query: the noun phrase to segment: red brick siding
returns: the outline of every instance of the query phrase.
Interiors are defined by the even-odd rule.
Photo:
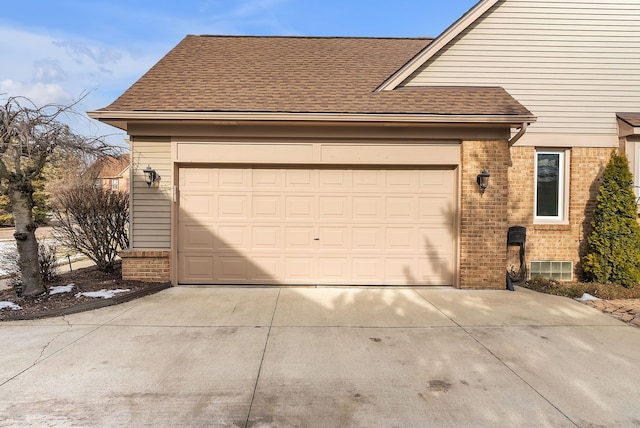
[[[170,281],[170,250],[151,250],[137,249],[135,250],[127,250],[120,253],[122,260],[122,275],[123,279],[132,280],[137,280],[149,282],[166,282]]]
[[[574,274],[578,280],[582,273],[579,262],[586,248],[586,239],[591,229],[592,215],[603,169],[608,161],[611,152],[611,148],[572,148],[569,153],[570,158],[569,185],[569,212],[567,224],[555,225],[534,224],[534,185],[535,147],[511,147],[511,167],[509,171],[510,190],[508,204],[509,209],[508,226],[518,225],[527,227],[527,265],[532,260],[570,260],[574,262]],[[509,251],[508,265],[519,265],[516,246]]]
[[[508,186],[509,150],[505,141],[464,141],[462,145],[461,188],[460,259],[460,288],[469,289],[505,289],[506,243]],[[476,181],[476,177],[484,168],[491,174],[486,192],[482,195]]]

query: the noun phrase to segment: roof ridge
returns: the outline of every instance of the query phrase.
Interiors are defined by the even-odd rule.
[[[188,35],[193,37],[212,38],[261,38],[266,39],[270,38],[273,39],[277,38],[284,39],[321,39],[325,40],[334,39],[351,39],[374,40],[432,40],[435,38],[426,36],[420,37],[406,37],[384,36],[311,36],[289,35],[245,35],[202,34],[198,35]]]

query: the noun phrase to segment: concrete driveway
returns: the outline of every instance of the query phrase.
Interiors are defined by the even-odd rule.
[[[174,288],[126,304],[54,319],[0,323],[0,426],[201,426],[224,427],[325,427],[526,426],[575,427],[640,425],[640,330],[569,299],[534,293],[529,291],[464,291],[447,288]]]

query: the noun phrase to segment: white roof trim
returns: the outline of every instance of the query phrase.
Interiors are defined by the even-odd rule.
[[[428,45],[423,50],[398,70],[378,87],[376,91],[394,90],[408,77],[421,66],[479,18],[500,0],[481,0]]]

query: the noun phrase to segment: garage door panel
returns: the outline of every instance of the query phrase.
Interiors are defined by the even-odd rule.
[[[419,254],[431,256],[438,256],[444,254],[451,254],[453,251],[453,243],[451,237],[451,231],[444,228],[420,228],[417,234],[419,238],[418,247],[420,250]]]
[[[416,175],[413,170],[390,170],[386,172],[386,190],[393,192],[402,191],[409,192],[413,193],[416,189],[418,180]]]
[[[317,277],[316,268],[317,265],[316,258],[312,256],[306,257],[291,256],[286,258],[284,262],[285,268],[284,274],[286,282],[299,283],[308,283]]]
[[[320,196],[318,199],[318,215],[320,220],[338,220],[345,221],[351,219],[350,198],[346,196]]]
[[[215,196],[208,194],[191,193],[193,194],[181,195],[180,206],[181,206],[180,213],[181,219],[186,221],[193,220],[200,220],[207,221],[216,218],[215,209],[216,204],[215,201]]]
[[[417,260],[412,257],[386,257],[384,262],[385,270],[385,278],[389,284],[419,284],[417,277],[416,279],[417,267]]]
[[[318,259],[318,279],[320,283],[331,284],[340,284],[351,283],[351,262],[350,257],[346,256],[340,257],[326,257],[320,256]]]
[[[214,256],[201,256],[191,253],[185,253],[181,259],[180,268],[183,273],[185,282],[194,283],[206,283],[214,276],[214,272],[213,268],[214,264]]]
[[[383,198],[374,196],[352,196],[352,203],[353,207],[352,216],[353,220],[369,220],[373,219],[376,220],[384,217]]]
[[[217,188],[222,189],[237,189],[249,190],[251,181],[250,177],[252,176],[251,170],[240,168],[226,168],[218,170],[218,179]]]
[[[178,277],[180,283],[349,284],[449,284],[453,283],[456,183],[454,170],[406,169],[380,169],[224,168],[180,168],[180,197],[178,212]]]
[[[262,249],[268,249],[277,250],[283,248],[281,235],[283,229],[279,226],[252,226],[251,231],[252,237],[251,241],[252,243],[251,248],[259,250]]]
[[[281,257],[259,255],[252,258],[248,268],[249,280],[256,283],[274,283],[277,279],[282,277],[283,265],[283,258]]]
[[[315,174],[312,174],[313,170],[299,169],[288,169],[284,171],[285,185],[285,189],[304,189],[311,190],[316,188],[317,180],[315,180]]]
[[[338,227],[322,226],[318,228],[318,250],[332,250],[330,251],[338,250],[347,251],[352,249],[351,241],[350,237],[351,233],[351,228],[346,226]]]
[[[315,242],[316,228],[312,226],[286,226],[285,235],[285,250],[294,250],[298,251],[303,250],[315,250]]]
[[[265,219],[279,219],[283,218],[281,196],[277,194],[269,194],[267,195],[254,195],[251,199],[251,209],[252,219],[256,220]]]
[[[202,251],[210,251],[215,250],[214,241],[214,234],[210,233],[210,229],[204,225],[199,224],[181,224],[179,231],[179,247],[187,251],[201,250]]]
[[[343,191],[351,187],[352,179],[352,170],[330,170],[318,170],[318,189],[322,191]]]
[[[352,176],[353,178],[353,190],[357,192],[362,191],[372,191],[379,192],[383,188],[384,184],[384,171],[376,170],[353,170]]]
[[[247,268],[248,261],[245,256],[238,254],[218,254],[214,261],[214,267],[215,275],[222,281],[236,282],[249,280]]]
[[[417,279],[419,283],[438,285],[450,285],[450,283],[447,279],[453,276],[453,265],[452,260],[443,258],[432,257],[430,258],[418,258],[418,264]]]
[[[218,219],[250,219],[249,210],[249,196],[240,194],[233,194],[231,195],[219,195],[217,203],[217,215]]]
[[[381,257],[354,256],[351,263],[352,267],[352,283],[357,284],[379,284],[385,282],[381,282],[381,278],[384,278],[384,259]]]
[[[450,198],[444,196],[436,197],[438,196],[426,197],[419,197],[419,209],[418,218],[422,224],[426,222],[433,224],[451,224],[449,220],[454,214],[453,204]]]
[[[278,190],[282,188],[284,184],[284,179],[283,174],[281,174],[279,170],[269,169],[264,169],[258,168],[253,170],[252,179],[252,189],[271,190]]]
[[[391,221],[398,220],[415,220],[416,216],[416,202],[414,197],[408,196],[404,197],[387,197],[385,201],[386,219]]]
[[[419,174],[419,188],[421,192],[431,194],[453,194],[455,187],[455,176],[446,170],[422,170]]]
[[[215,251],[227,251],[229,250],[242,251],[249,248],[249,226],[243,225],[225,225],[215,226],[213,225],[209,227],[210,234],[213,233],[214,239],[214,245]]]
[[[217,170],[213,169],[207,169],[181,169],[179,176],[181,184],[192,190],[202,189],[203,190],[210,190],[211,184],[216,182]]]
[[[317,208],[316,203],[316,197],[303,195],[294,195],[285,197],[285,220],[312,219],[316,217]]]
[[[353,227],[352,234],[353,250],[359,251],[366,250],[379,252],[384,243],[384,238],[383,233],[385,232],[378,227]]]
[[[386,229],[385,250],[389,252],[398,251],[409,253],[416,250],[418,237],[417,238],[416,229],[411,227],[392,227]]]

